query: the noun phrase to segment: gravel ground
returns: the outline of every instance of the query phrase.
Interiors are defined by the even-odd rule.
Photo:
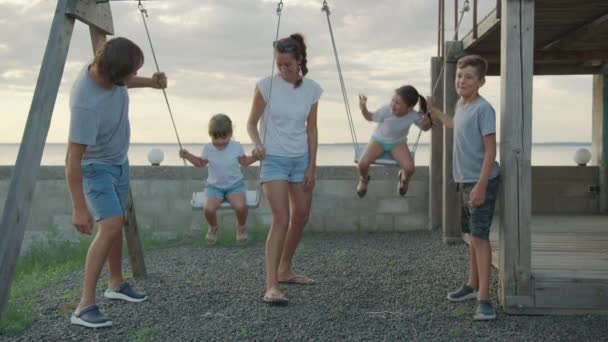
[[[150,297],[143,304],[98,300],[102,311],[113,319],[114,327],[94,330],[69,325],[70,308],[78,300],[82,271],[72,273],[66,282],[41,291],[33,325],[19,337],[0,337],[0,340],[51,341],[236,341],[241,340],[272,341],[595,341],[608,341],[608,316],[510,316],[499,310],[498,320],[490,322],[472,322],[475,302],[451,303],[445,299],[446,291],[460,285],[467,273],[466,245],[443,245],[439,232],[412,232],[399,234],[308,235],[302,242],[296,256],[296,270],[317,279],[318,283],[311,286],[295,285],[283,286],[291,301],[287,307],[271,307],[260,302],[264,284],[263,259],[263,244],[259,242],[239,247],[210,247],[199,245],[177,247],[148,253],[145,258],[149,276],[134,283]],[[493,290],[497,288],[497,273],[493,272]],[[103,294],[100,285],[97,298]]]

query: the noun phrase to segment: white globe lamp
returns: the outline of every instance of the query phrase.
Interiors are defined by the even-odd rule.
[[[575,151],[574,158],[573,158],[575,162],[578,166],[585,166],[588,164],[592,157],[590,151],[586,148],[580,148]]]
[[[148,159],[152,166],[159,166],[160,164],[164,159],[164,152],[159,148],[152,148],[148,153]]]

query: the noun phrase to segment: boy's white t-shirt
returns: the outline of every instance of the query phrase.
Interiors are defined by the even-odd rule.
[[[382,107],[372,114],[372,121],[377,122],[378,123],[372,135],[377,139],[385,143],[394,143],[403,142],[407,143],[407,137],[411,125],[414,124],[419,127],[422,125],[422,115],[418,112],[412,111],[405,115],[400,117],[394,115],[392,112],[389,104],[382,106]]]
[[[204,145],[201,156],[202,160],[208,160],[208,173],[207,184],[222,189],[228,189],[243,179],[243,176],[240,168],[239,157],[240,157],[245,155],[243,147],[239,142],[231,140],[224,149],[220,150],[211,143]]]
[[[272,92],[270,96],[270,103],[268,103],[270,88],[271,77],[267,77],[259,81],[256,85],[267,105],[259,124],[260,130],[260,137],[263,141],[266,153],[272,155],[290,157],[298,157],[308,153],[308,140],[306,124],[312,105],[318,102],[323,91],[319,84],[312,80],[304,78],[301,85],[296,88],[290,83],[286,81],[279,75],[275,75],[272,79]]]

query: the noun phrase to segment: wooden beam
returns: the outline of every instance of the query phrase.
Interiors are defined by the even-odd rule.
[[[525,308],[527,303],[533,303],[534,290],[531,286],[531,169],[533,66],[534,36],[534,0],[502,0],[501,36],[501,109],[500,113],[501,127],[500,153],[502,184],[500,203],[499,247],[500,301],[506,310],[514,307],[518,309]],[[532,297],[528,300],[522,300],[526,297]],[[517,301],[510,300],[517,297]]]
[[[98,3],[94,0],[67,0],[68,2],[65,10],[65,14],[81,21],[88,25],[96,28],[108,35],[113,35],[114,33],[113,23],[111,11],[109,3]]]
[[[146,270],[143,252],[138,232],[138,227],[132,192],[129,188],[128,209],[127,221],[126,219],[124,230],[128,248],[131,267],[134,277],[142,277],[146,275]]]
[[[591,66],[600,66],[604,64],[608,64],[608,49],[599,49],[597,50],[578,51],[574,50],[552,50],[548,51],[544,50],[536,50],[534,53],[534,64],[585,64]],[[483,56],[490,64],[499,64],[501,59],[500,54],[496,54],[484,53]]]
[[[568,32],[563,33],[558,37],[547,43],[543,44],[542,50],[546,50],[553,49],[568,46],[568,45],[584,39],[588,34],[593,34],[595,30],[603,25],[608,22],[608,13],[604,13],[594,20],[583,25],[575,29]]]
[[[443,167],[443,125],[436,122],[431,130],[431,151],[429,165],[429,229],[433,230],[441,228],[442,220],[442,207]],[[435,104],[438,108],[443,108],[443,84],[442,80],[443,68],[443,60],[439,57],[433,57],[431,60],[431,90],[430,95],[434,98]]]
[[[479,44],[478,43],[482,41],[489,35],[500,29],[500,17],[496,15],[496,10],[494,10],[484,18],[477,26],[477,37],[475,37],[475,32],[471,31],[462,39],[463,44],[463,48],[466,50],[472,49]]]
[[[461,209],[461,201],[456,190],[456,185],[453,178],[453,160],[452,156],[453,148],[453,129],[443,129],[443,159],[442,214],[443,241],[446,243],[457,243],[462,242],[460,217]],[[448,116],[453,117],[455,113],[455,106],[459,97],[456,92],[455,87],[456,64],[458,59],[462,54],[462,42],[459,41],[455,42],[446,42],[445,48],[446,54],[444,69],[444,77],[443,81],[444,85],[444,111]]]
[[[74,18],[65,15],[67,0],[58,0],[56,9],[47,44],[20,147],[9,189],[6,199],[0,223],[0,285],[0,321],[7,302],[11,284],[29,216],[41,159],[45,144],[57,95],[66,61],[74,25]]]
[[[536,307],[541,308],[554,308],[558,309],[563,308],[583,310],[601,310],[608,311],[608,280],[563,279],[557,279],[553,281],[536,281],[535,287],[536,301]]]
[[[556,65],[558,64],[534,64],[534,75],[592,75],[600,73],[602,68],[601,66],[593,66],[570,64]],[[487,76],[500,76],[500,65],[489,63],[488,69]]]
[[[608,213],[608,68],[604,68],[602,73],[593,76],[592,103],[592,163],[599,166],[599,184],[600,188],[599,195],[599,212],[603,214]]]

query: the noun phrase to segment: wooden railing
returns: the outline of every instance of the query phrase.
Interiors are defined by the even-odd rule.
[[[444,57],[445,27],[445,4],[446,0],[438,0],[438,23],[437,46],[437,56]],[[474,40],[478,38],[478,0],[472,0],[472,32]],[[458,40],[459,4],[460,0],[454,0],[454,20],[455,40]],[[499,20],[501,16],[501,0],[496,0],[496,16]],[[465,0],[465,6],[469,1],[470,0]]]

